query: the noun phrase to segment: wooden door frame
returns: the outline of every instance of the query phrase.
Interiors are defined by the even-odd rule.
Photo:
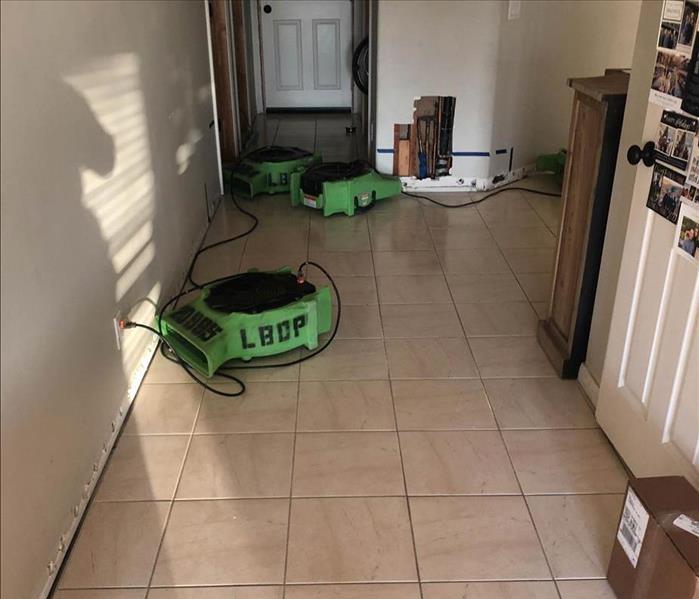
[[[231,25],[231,38],[230,42],[233,60],[231,67],[232,74],[234,75],[237,122],[239,135],[240,150],[252,131],[252,117],[248,100],[248,87],[250,78],[247,70],[246,49],[247,35],[246,37],[243,0],[234,0],[229,2],[229,17]]]
[[[219,136],[219,150],[222,163],[231,163],[237,158],[239,151],[238,130],[233,100],[235,93],[234,87],[235,83],[232,73],[233,58],[231,54],[230,35],[227,0],[208,0],[208,7],[210,22],[213,75],[214,79],[217,125]]]

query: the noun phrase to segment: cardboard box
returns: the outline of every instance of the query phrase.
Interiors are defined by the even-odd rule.
[[[674,476],[632,479],[629,483],[608,570],[608,580],[618,599],[699,599],[699,493],[683,477]]]

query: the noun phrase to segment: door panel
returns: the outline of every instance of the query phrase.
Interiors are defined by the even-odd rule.
[[[340,35],[340,22],[338,18],[331,20],[313,20],[313,49],[314,71],[314,89],[326,90],[331,89],[340,89],[341,85]]]
[[[645,405],[647,401],[644,391],[646,384],[653,342],[654,329],[647,324],[656,321],[662,298],[662,292],[669,258],[668,253],[655,251],[655,247],[670,247],[674,227],[669,223],[657,223],[655,215],[649,212],[650,225],[644,238],[641,251],[647,255],[646,262],[639,267],[639,291],[637,301],[638,307],[634,318],[630,321],[631,329],[628,333],[627,345],[628,349],[627,368],[621,372],[621,377],[641,403]]]
[[[352,102],[351,62],[352,42],[352,6],[350,0],[317,1],[313,0],[272,0],[261,2],[260,20],[262,32],[262,47],[266,104],[267,108],[351,108]]]
[[[627,164],[624,147],[619,157],[613,197],[631,197],[624,247],[596,415],[603,429],[636,476],[682,474],[698,485],[699,421],[699,339],[697,316],[699,304],[699,262],[683,256],[677,247],[675,225],[645,207],[653,169]],[[631,141],[637,144],[654,139],[662,113],[662,107],[648,102],[663,3],[647,2],[642,8],[626,111],[624,130],[644,132],[643,138]]]
[[[699,386],[699,369],[695,368],[685,379],[679,394],[677,410],[673,418],[668,418],[669,437],[687,460],[693,462],[695,467],[699,467],[699,446],[697,442],[694,424],[699,420],[699,403],[696,398],[697,390]],[[699,323],[696,319],[691,333],[692,339],[690,350],[688,354],[688,365],[699,364]]]
[[[274,20],[274,26],[275,86],[276,91],[297,90],[303,89],[303,58],[300,20]]]

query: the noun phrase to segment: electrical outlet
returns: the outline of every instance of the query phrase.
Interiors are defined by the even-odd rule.
[[[120,322],[122,318],[121,312],[119,310],[113,318],[113,325],[115,336],[116,345],[118,350],[121,351],[122,343],[122,338],[123,330],[120,326]]]

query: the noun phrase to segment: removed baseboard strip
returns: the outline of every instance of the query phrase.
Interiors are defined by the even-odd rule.
[[[160,340],[154,335],[147,333],[152,336],[144,350],[129,381],[127,392],[120,405],[113,421],[109,438],[104,442],[98,460],[94,463],[90,480],[85,485],[79,503],[73,507],[71,524],[60,538],[55,551],[55,557],[47,565],[48,578],[43,587],[38,599],[48,599],[69,549],[92,498],[93,494],[134,400],[148,371],[156,352]],[[200,241],[194,248],[186,264],[189,265],[195,254],[203,245],[211,223],[206,223],[203,232],[199,235]],[[213,218],[222,204],[223,195],[219,195],[215,202],[215,208]],[[187,267],[181,272],[181,278],[184,282],[177,288],[181,291],[186,283]]]
[[[535,172],[534,164],[488,178],[445,176],[434,179],[418,179],[414,177],[400,177],[404,190],[411,191],[446,192],[463,191],[487,191],[518,181]]]
[[[599,394],[599,385],[588,369],[585,363],[582,363],[579,369],[578,376],[578,383],[594,407],[597,405]]]

